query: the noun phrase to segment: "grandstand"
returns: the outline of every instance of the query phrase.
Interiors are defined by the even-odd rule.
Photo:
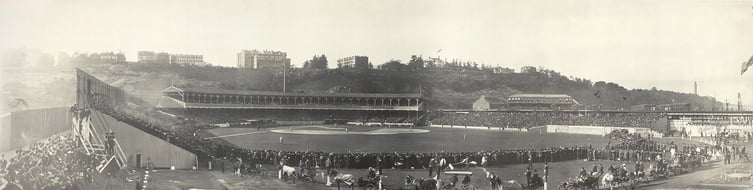
[[[718,134],[719,132],[723,132],[739,134],[747,134],[753,132],[753,112],[674,112],[670,113],[667,113],[668,123],[667,127],[669,131],[692,137],[711,136]]]
[[[211,89],[185,88],[172,86],[163,90],[159,103],[156,107],[165,112],[178,115],[204,123],[212,124],[221,123],[239,123],[245,121],[272,120],[278,123],[289,123],[297,121],[314,121],[365,122],[406,123],[417,124],[421,123],[425,105],[425,101],[421,94],[378,94],[356,93],[302,93],[255,91]]]
[[[575,99],[568,95],[564,94],[515,94],[507,97],[507,105],[509,109],[530,110],[565,110],[570,109],[574,106],[579,104]]]

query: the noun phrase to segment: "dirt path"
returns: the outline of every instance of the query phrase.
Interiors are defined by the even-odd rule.
[[[666,180],[663,180],[641,185],[637,186],[641,189],[676,189],[687,188],[694,185],[697,185],[703,181],[718,175],[720,175],[721,171],[738,167],[745,163],[738,163],[723,165],[719,163],[714,163],[716,164],[711,165],[709,169],[698,171],[693,172],[677,176],[672,177]]]

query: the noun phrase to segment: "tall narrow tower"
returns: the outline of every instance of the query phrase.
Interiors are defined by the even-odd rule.
[[[698,89],[697,83],[695,80],[694,82],[694,93],[697,97],[698,93],[697,91]]]
[[[740,92],[738,92],[738,106],[737,104],[738,110],[736,111],[743,111],[742,109],[742,105],[741,96]]]

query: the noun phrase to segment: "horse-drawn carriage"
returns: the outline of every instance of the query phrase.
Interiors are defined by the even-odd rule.
[[[473,173],[470,171],[447,171],[443,173],[446,176],[452,176],[448,181],[447,183],[444,182],[438,179],[437,183],[437,187],[440,189],[449,190],[453,190],[457,189],[464,190],[469,190],[478,189],[476,186],[470,183],[470,177]],[[465,177],[463,179],[461,182],[457,177],[461,175]],[[471,163],[474,164],[476,163]]]
[[[297,168],[285,165],[280,168],[281,169],[280,174],[280,179],[288,180],[292,180],[294,184],[296,182],[295,181],[299,180],[310,183],[314,183],[316,182],[316,178],[318,175],[316,169],[312,168],[307,168],[303,170],[305,171],[299,171]]]
[[[333,182],[338,188],[338,190],[340,189],[342,183],[346,184],[350,189],[354,189],[358,186],[358,189],[371,189],[376,190],[381,187],[381,179],[386,176],[378,175],[372,176],[365,179],[361,177],[357,179],[354,175],[350,174],[345,174],[337,172],[338,171],[331,170],[328,174],[327,186],[331,186]]]
[[[418,190],[434,190],[439,189],[437,188],[441,186],[440,181],[440,180],[435,178],[431,178],[415,177],[411,175],[407,175],[405,178],[405,184],[406,188]]]
[[[611,169],[607,172],[595,172],[591,174],[583,174],[573,178],[568,179],[567,181],[563,182],[559,185],[558,189],[563,190],[568,189],[589,189],[610,188],[631,185],[638,176],[644,177],[643,172],[628,172],[623,168],[618,168],[614,169]]]
[[[599,185],[599,177],[601,176],[589,176],[585,177],[578,177],[574,179],[570,179],[567,181],[563,182],[560,184],[558,189],[562,190],[571,189],[597,189]]]
[[[383,176],[378,176],[378,177],[363,179],[365,178],[360,177],[356,183],[357,186],[361,188],[359,189],[379,189],[380,183],[381,183],[381,179],[379,179]]]

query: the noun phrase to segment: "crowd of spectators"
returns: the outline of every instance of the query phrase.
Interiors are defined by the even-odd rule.
[[[589,158],[593,159],[631,161],[653,161],[664,158],[671,160],[680,157],[686,158],[691,157],[702,157],[705,162],[713,158],[710,157],[720,151],[720,147],[716,147],[711,145],[698,145],[690,144],[678,145],[673,142],[666,143],[662,143],[655,141],[650,137],[646,138],[638,134],[632,134],[624,130],[615,130],[606,136],[612,141],[604,148],[595,150],[589,154]]]
[[[100,164],[96,157],[85,152],[76,142],[75,138],[71,134],[66,134],[52,137],[46,140],[32,144],[29,148],[17,150],[14,156],[8,160],[4,160],[0,159],[0,177],[11,183],[24,189],[79,189],[86,184],[93,182],[96,172],[96,167]]]
[[[737,119],[703,119],[693,120],[689,122],[688,121],[688,125],[699,126],[716,126],[720,127],[732,125],[749,125],[753,124],[753,121],[750,120],[746,118],[739,118]]]
[[[419,152],[405,153],[390,152],[372,153],[341,153],[288,151],[266,150],[253,150],[225,144],[218,147],[216,154],[219,158],[240,158],[244,163],[263,164],[283,164],[291,166],[301,166],[325,168],[348,168],[365,169],[370,167],[379,168],[414,169],[429,168],[429,160],[446,160],[446,163],[463,166],[472,163],[488,166],[500,166],[510,164],[552,162],[581,159],[586,159],[588,148],[575,146],[571,147],[555,147],[540,149],[525,149],[470,152],[443,152],[423,153]]]
[[[386,116],[382,117],[365,117],[358,120],[360,122],[382,123],[411,123],[411,124],[416,122],[416,120],[415,116],[411,117],[412,116]]]
[[[173,130],[168,126],[160,126],[160,125],[151,123],[149,119],[144,119],[141,117],[136,117],[132,114],[127,114],[121,109],[115,109],[103,106],[94,108],[105,114],[139,129],[152,135],[192,152],[198,156],[203,157],[211,156],[211,147],[206,147],[207,141],[194,135],[196,133],[190,133],[185,130]]]
[[[605,136],[611,140],[604,148],[594,149],[589,153],[589,159],[596,160],[630,161],[646,161],[655,160],[657,156],[664,155],[671,147],[670,145],[661,143],[651,140],[651,137],[645,138],[640,134],[630,133],[626,129],[614,130]]]
[[[208,111],[198,110],[194,110],[186,114],[190,119],[195,119],[196,123],[205,124],[241,123],[245,121],[254,120],[287,121],[323,121],[329,119],[344,120],[348,121],[363,122],[388,123],[416,123],[416,115],[412,113],[384,112],[370,111],[350,111],[342,110],[322,111],[300,110],[240,110],[214,110]]]
[[[528,128],[546,125],[564,125],[587,126],[635,127],[648,127],[664,116],[660,113],[652,113],[648,112],[644,113],[633,112],[615,113],[592,113],[570,112],[543,112],[480,112],[458,113],[445,112],[438,115],[431,120],[431,124],[440,125],[471,126],[502,127],[509,128]]]

